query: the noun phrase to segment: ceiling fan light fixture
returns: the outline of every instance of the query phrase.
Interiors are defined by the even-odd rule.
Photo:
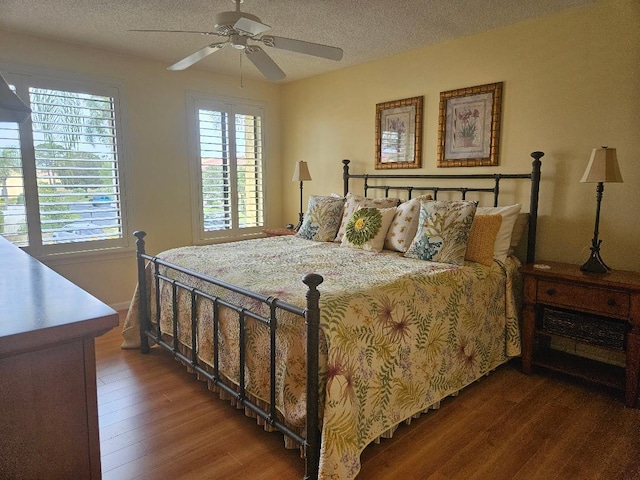
[[[245,50],[247,47],[247,37],[241,35],[235,34],[230,36],[230,43],[234,49],[241,50]]]

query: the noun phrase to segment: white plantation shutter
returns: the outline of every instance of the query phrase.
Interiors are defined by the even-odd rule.
[[[30,103],[32,110],[32,126],[35,154],[41,231],[43,245],[52,244],[122,238],[116,138],[115,132],[113,99],[108,97],[34,88],[30,90]]]
[[[32,110],[30,119],[22,123],[0,123],[0,234],[18,245],[28,247],[33,254],[64,253],[126,246],[123,210],[122,178],[121,174],[117,88],[104,85],[96,86],[76,81],[71,82],[43,77],[15,75],[20,84],[16,91]]]
[[[25,195],[19,130],[18,124],[14,122],[0,122],[0,234],[18,246],[28,246],[28,226],[26,218]]]
[[[262,152],[262,126],[261,118],[256,116],[236,114],[236,137],[238,208],[238,219],[240,228],[257,227],[262,227],[264,223]]]
[[[227,230],[232,228],[231,185],[231,173],[229,161],[229,143],[228,114],[223,112],[200,109],[199,114],[200,158],[202,185],[202,207],[205,231]]]
[[[201,195],[197,202],[198,220],[197,234],[199,238],[231,237],[259,231],[264,225],[264,199],[263,180],[264,176],[263,139],[263,113],[261,109],[241,105],[221,104],[197,97],[192,97],[192,101],[197,139],[196,170],[197,174],[194,180]]]

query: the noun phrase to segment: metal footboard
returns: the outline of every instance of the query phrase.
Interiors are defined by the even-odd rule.
[[[233,397],[237,403],[249,409],[266,422],[286,435],[302,447],[305,455],[305,479],[317,479],[320,447],[318,375],[319,361],[319,325],[320,321],[319,302],[320,293],[317,288],[323,281],[322,275],[308,274],[301,280],[307,285],[306,308],[302,309],[272,297],[268,297],[170,263],[145,253],[145,231],[135,231],[137,254],[141,352],[148,353],[151,340],[172,353],[174,357],[191,367],[193,371]],[[306,322],[307,356],[306,438],[292,430],[278,418],[276,408],[276,333],[278,326],[276,314],[278,310],[286,311],[298,316]],[[268,410],[263,409],[247,395],[244,373],[245,361],[245,323],[249,318],[268,326],[270,338],[270,396]],[[237,388],[224,381],[220,374],[218,345],[219,337],[219,310],[221,306],[236,312],[239,322],[239,384]],[[262,303],[267,306],[270,313],[267,317],[172,278],[166,273],[167,269],[184,274],[190,278],[197,279]],[[198,302],[211,302],[213,314],[213,373],[199,361],[197,340],[198,324]],[[178,336],[178,292],[185,292],[191,299],[191,353],[187,356],[181,351]],[[172,341],[168,342],[164,339],[160,328],[160,286],[163,281],[171,286],[172,312]],[[155,291],[155,329],[150,317],[151,311],[146,269],[151,269]],[[164,267],[165,272],[161,274],[160,267]]]

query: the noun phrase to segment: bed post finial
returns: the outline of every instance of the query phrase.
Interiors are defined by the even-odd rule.
[[[531,182],[530,214],[529,221],[526,263],[532,263],[535,261],[536,234],[537,228],[539,190],[541,174],[541,159],[544,155],[544,152],[539,151],[535,151],[530,154],[534,159],[532,163]]]
[[[147,235],[145,231],[134,231],[133,235],[136,237],[136,249],[138,253],[140,253],[144,254],[145,252],[145,244],[144,237]]]
[[[533,163],[532,161],[534,168],[534,170],[540,171],[540,166],[541,162],[540,159],[545,155],[544,152],[539,151],[535,151],[531,153],[531,157],[535,158]]]
[[[140,347],[141,353],[149,353],[149,342],[146,333],[148,329],[149,320],[148,315],[148,301],[146,280],[145,263],[143,256],[145,253],[145,243],[144,238],[147,232],[141,231],[135,231],[133,234],[136,238],[137,263],[138,283],[139,308],[138,313],[139,317],[140,339],[141,343]]]
[[[344,159],[342,160],[343,166],[343,195],[346,196],[349,190],[349,166],[350,160],[348,159]]]
[[[307,329],[307,409],[306,440],[305,449],[306,465],[305,480],[318,479],[318,474],[320,447],[320,437],[318,403],[318,390],[319,346],[320,315],[319,304],[320,292],[316,289],[323,281],[323,276],[312,273],[304,276],[302,280],[309,288],[306,295],[307,303],[305,314]]]

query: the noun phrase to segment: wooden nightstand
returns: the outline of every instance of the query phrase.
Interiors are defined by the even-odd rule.
[[[640,272],[614,271],[604,274],[583,273],[579,266],[553,262],[539,262],[552,268],[539,269],[530,264],[521,268],[524,278],[524,302],[522,344],[523,372],[531,373],[533,365],[572,375],[587,380],[618,389],[625,393],[625,405],[635,408],[638,398],[638,385],[640,369]],[[625,368],[553,350],[548,348],[551,335],[568,338],[584,344],[625,353]]]
[[[263,233],[270,237],[277,236],[290,235],[294,235],[297,233],[294,229],[280,228],[275,228],[273,229],[267,229],[263,230]]]

